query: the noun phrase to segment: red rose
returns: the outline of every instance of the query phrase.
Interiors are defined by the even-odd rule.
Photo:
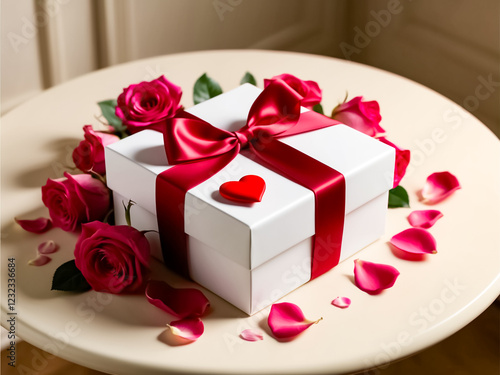
[[[76,266],[81,272],[93,290],[107,292],[116,294],[121,293],[129,293],[143,290],[149,268],[150,246],[143,233],[132,227],[126,225],[112,226],[106,223],[95,221],[82,225],[82,231],[77,241],[74,253]]]
[[[94,131],[91,125],[86,125],[83,127],[84,133],[84,138],[74,150],[72,156],[74,162],[77,168],[86,173],[93,172],[103,175],[105,174],[105,158],[104,147],[117,141],[120,139],[118,136],[102,132],[98,132]]]
[[[127,127],[132,134],[145,129],[150,129],[162,131],[162,125],[163,120],[173,117],[179,109],[181,109],[180,101],[182,94],[181,88],[170,82],[163,75],[159,78],[149,82],[143,82],[131,85],[124,89],[117,99],[117,106],[115,109],[115,113]]]
[[[404,176],[408,165],[410,161],[410,157],[411,155],[410,150],[405,150],[400,148],[396,145],[391,142],[384,137],[379,137],[378,140],[382,142],[395,148],[396,152],[395,165],[394,182],[393,187],[398,186],[401,180]]]
[[[372,137],[379,133],[384,133],[385,131],[379,124],[381,120],[380,109],[377,101],[362,101],[362,97],[358,96],[347,102],[342,103],[336,106],[332,112],[331,117],[332,118],[340,122],[366,134]]]
[[[75,231],[79,229],[81,224],[90,221],[103,219],[110,209],[110,197],[109,192],[104,183],[88,174],[72,175],[64,173],[65,178],[55,179],[48,179],[46,184],[42,188],[42,200],[45,206],[49,209],[49,213],[54,226],[59,227],[66,231]]]
[[[309,109],[311,109],[316,105],[320,103],[322,98],[322,94],[321,90],[318,85],[315,81],[305,81],[298,78],[290,74],[282,74],[273,77],[273,78],[264,80],[264,87],[266,87],[273,81],[277,79],[281,79],[282,80],[303,97],[301,105]]]

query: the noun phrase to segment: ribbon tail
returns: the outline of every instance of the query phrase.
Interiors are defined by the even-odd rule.
[[[200,184],[224,168],[236,155],[239,151],[239,146],[230,152],[219,156],[188,163],[176,165],[166,170],[158,175],[156,181],[156,194],[157,218],[162,248],[162,254],[166,265],[184,276],[189,278],[189,267],[188,244],[187,236],[185,233],[185,196],[188,190]]]
[[[296,149],[274,139],[263,144],[258,143],[253,145],[252,150],[256,155],[266,163],[266,167],[313,191],[315,195],[315,234],[313,239],[312,254],[311,279],[318,277],[338,264],[340,259],[345,213],[345,179],[341,173]]]

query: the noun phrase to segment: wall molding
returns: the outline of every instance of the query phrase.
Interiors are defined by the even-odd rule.
[[[131,40],[133,33],[133,20],[132,3],[128,0],[96,0],[96,10],[99,34],[99,58],[102,66],[109,66],[128,61],[132,59],[131,52]]]
[[[42,25],[39,21],[37,25],[38,31],[38,37],[40,53],[41,57],[40,62],[42,68],[44,88],[47,88],[61,83],[68,79],[67,68],[67,59],[65,55],[64,46],[62,39],[64,32],[62,21],[62,11],[47,12],[47,9],[49,9],[53,2],[48,0],[35,1],[35,14],[44,15],[48,15],[39,19],[44,21]]]

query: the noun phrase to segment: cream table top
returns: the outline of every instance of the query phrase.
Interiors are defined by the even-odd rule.
[[[341,373],[360,370],[410,355],[447,337],[466,325],[487,308],[500,292],[500,142],[481,122],[456,104],[429,89],[402,77],[370,67],[332,58],[295,53],[247,50],[197,52],[162,56],[116,66],[88,74],[47,91],[10,112],[1,119],[2,287],[2,325],[7,327],[7,260],[12,256],[16,261],[16,333],[25,340],[60,357],[101,371],[118,374],[222,373]],[[377,296],[371,296],[354,287],[352,279],[353,257],[347,260],[328,273],[286,296],[283,300],[299,304],[308,318],[324,317],[322,321],[291,342],[278,342],[266,332],[263,342],[245,342],[237,336],[245,328],[260,327],[266,331],[267,310],[250,318],[208,291],[213,310],[204,319],[205,333],[196,343],[183,346],[169,346],[161,340],[164,327],[171,319],[140,296],[112,296],[95,293],[71,294],[50,291],[51,277],[56,267],[71,258],[76,236],[54,229],[42,235],[29,234],[13,224],[13,217],[33,218],[48,213],[41,203],[40,188],[48,177],[60,176],[66,165],[70,165],[72,149],[82,137],[83,124],[96,124],[97,101],[117,97],[124,86],[163,75],[184,89],[182,104],[192,106],[192,88],[196,79],[205,72],[218,81],[225,91],[236,87],[246,70],[253,73],[261,88],[265,79],[284,72],[318,82],[323,90],[323,106],[327,114],[348,92],[351,98],[358,95],[379,102],[383,119],[381,124],[393,142],[412,151],[413,160],[401,185],[409,191],[412,208],[392,209],[388,214],[386,234],[377,242],[362,250],[354,257],[395,266],[401,273],[395,286]],[[445,216],[430,230],[438,242],[438,253],[421,262],[412,262],[395,257],[387,243],[391,236],[409,227],[406,217],[413,209],[438,208]],[[457,176],[462,186],[452,197],[434,206],[425,206],[416,197],[429,173],[448,170]],[[37,268],[28,266],[27,261],[33,258],[37,243],[54,238],[62,247],[49,265]],[[189,286],[158,263],[153,263],[153,275]],[[352,298],[352,306],[342,311],[329,304],[338,295]]]

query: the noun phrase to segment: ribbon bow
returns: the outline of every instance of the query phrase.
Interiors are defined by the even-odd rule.
[[[249,112],[246,125],[237,131],[231,132],[217,128],[206,122],[189,114],[184,114],[185,117],[177,117],[169,119],[164,134],[164,143],[169,164],[173,165],[190,161],[194,161],[224,154],[230,152],[236,154],[243,148],[247,148],[253,143],[276,137],[290,129],[298,122],[300,115],[300,104],[303,97],[281,80],[276,80],[263,91],[253,104]]]
[[[165,263],[184,275],[189,276],[187,239],[184,230],[184,202],[186,192],[209,178],[222,169],[244,148],[249,148],[257,157],[255,161],[265,163],[266,167],[313,191],[315,195],[315,233],[312,252],[312,274],[311,278],[315,278],[338,264],[342,239],[345,207],[345,181],[340,173],[303,153],[277,140],[277,138],[306,132],[334,125],[339,122],[311,111],[300,114],[301,96],[281,80],[276,80],[265,89],[254,102],[249,112],[246,125],[237,131],[232,132],[217,128],[195,116],[185,113],[178,117],[167,120],[164,136],[165,149],[169,164],[175,165],[158,175],[156,182],[156,199],[158,224]]]

